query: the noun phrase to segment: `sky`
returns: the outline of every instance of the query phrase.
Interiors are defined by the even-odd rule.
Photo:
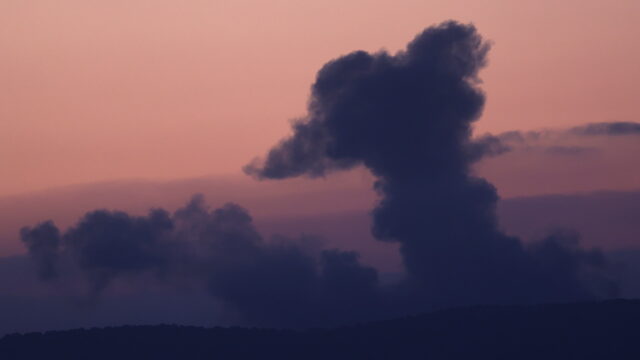
[[[463,305],[570,301],[639,296],[640,185],[640,112],[636,104],[640,57],[637,1],[360,1],[109,1],[6,1],[0,4],[0,149],[0,315],[11,315],[0,333],[85,326],[162,323],[299,327],[340,325]],[[24,318],[38,310],[37,320]]]
[[[488,98],[482,119],[475,125],[477,133],[568,127],[591,122],[637,121],[640,113],[635,103],[636,85],[640,80],[637,16],[640,6],[637,1],[448,1],[260,1],[252,0],[230,1],[36,1],[8,0],[0,3],[0,80],[3,85],[0,91],[0,195],[11,195],[60,186],[126,179],[169,180],[215,175],[239,174],[243,165],[289,131],[289,121],[305,114],[306,100],[317,69],[328,60],[357,49],[397,51],[423,27],[449,19],[473,23],[492,44],[488,67],[480,73]],[[629,188],[613,181],[612,187]]]

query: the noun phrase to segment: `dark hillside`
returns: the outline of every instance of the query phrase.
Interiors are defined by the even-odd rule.
[[[531,306],[485,306],[447,310],[411,317],[342,328],[301,331],[234,328],[203,328],[165,325],[110,328],[7,335],[0,341],[0,359],[202,359],[206,358],[231,359],[285,358],[308,359],[566,359],[640,359],[640,301],[618,300],[598,303],[585,303]]]

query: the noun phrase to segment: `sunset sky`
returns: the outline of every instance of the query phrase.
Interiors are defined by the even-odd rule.
[[[640,296],[640,110],[637,87],[640,82],[640,0],[507,1],[351,0],[304,1],[298,0],[111,0],[4,0],[0,2],[0,315],[0,337],[9,332],[130,324],[227,325],[293,327],[333,326],[410,315],[447,307],[486,304],[530,304]]]
[[[170,180],[215,175],[239,175],[242,166],[290,131],[289,120],[304,115],[310,85],[322,63],[356,49],[398,51],[422,28],[449,19],[474,23],[482,35],[493,42],[488,67],[480,73],[488,100],[482,118],[476,125],[476,134],[548,128],[561,129],[585,123],[640,120],[636,89],[640,79],[640,49],[638,45],[640,2],[633,0],[605,1],[586,0],[548,1],[406,1],[288,1],[282,0],[182,1],[7,0],[0,2],[0,136],[0,195],[12,195],[66,185],[126,179]],[[602,179],[586,185],[578,183],[551,184],[532,193],[635,187],[637,181],[618,174],[611,180]],[[500,165],[487,165],[489,175],[506,195],[526,194],[527,185],[518,180],[517,168]],[[516,172],[512,181],[499,176],[503,172]]]

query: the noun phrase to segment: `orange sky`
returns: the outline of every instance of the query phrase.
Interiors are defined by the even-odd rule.
[[[477,132],[557,127],[600,121],[640,121],[636,85],[640,83],[639,0],[489,1],[367,1],[235,0],[231,1],[97,0],[2,0],[0,8],[0,196],[62,185],[126,178],[172,179],[205,175],[239,173],[239,168],[287,133],[289,119],[304,114],[308,90],[317,70],[327,60],[356,49],[396,51],[424,27],[450,18],[475,23],[485,37],[494,41],[489,66],[482,74],[489,101]]]

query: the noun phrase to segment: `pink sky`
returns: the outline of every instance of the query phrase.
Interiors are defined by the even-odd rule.
[[[478,133],[566,126],[591,122],[640,120],[636,86],[640,83],[639,0],[598,1],[588,0],[546,1],[359,1],[263,1],[259,0],[203,1],[132,0],[122,1],[62,0],[39,1],[5,0],[0,3],[0,129],[0,196],[64,185],[127,178],[170,179],[239,172],[240,167],[288,133],[289,119],[304,114],[308,90],[317,70],[329,59],[356,49],[397,51],[426,26],[449,19],[475,23],[482,34],[494,42],[489,67],[482,73],[489,102],[477,128]]]

